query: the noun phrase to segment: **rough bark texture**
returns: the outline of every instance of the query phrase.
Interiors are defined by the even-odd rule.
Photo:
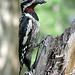
[[[46,35],[42,40],[44,41],[40,44],[39,48],[35,62],[33,71],[28,72],[27,74],[27,72],[23,75],[75,75],[75,21],[74,21],[71,26],[72,27],[67,28],[63,34],[59,36],[55,37],[50,36],[52,35]]]

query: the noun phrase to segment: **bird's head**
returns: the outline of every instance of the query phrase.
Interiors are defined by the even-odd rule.
[[[46,1],[42,0],[25,0],[21,2],[21,9],[22,13],[25,12],[35,12],[34,9],[36,5],[46,3]]]

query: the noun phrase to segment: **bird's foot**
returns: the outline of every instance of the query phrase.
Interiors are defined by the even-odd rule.
[[[44,42],[45,42],[45,41],[47,38],[48,37],[51,35],[47,35],[45,36],[44,36],[39,44],[39,45]]]
[[[51,35],[47,35],[45,36],[44,36],[40,42],[40,43],[36,44],[38,43],[35,44],[34,48],[40,46],[40,44],[44,42],[45,42],[45,41],[47,38],[48,37]]]

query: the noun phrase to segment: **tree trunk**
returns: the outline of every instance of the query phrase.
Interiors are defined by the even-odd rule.
[[[40,44],[37,55],[35,62],[33,66],[34,69],[32,69],[34,70],[27,73],[27,72],[23,75],[75,75],[75,21],[74,21],[71,26],[72,27],[67,28],[63,34],[59,36],[55,37],[50,36],[52,35],[47,35],[41,39],[44,41]]]

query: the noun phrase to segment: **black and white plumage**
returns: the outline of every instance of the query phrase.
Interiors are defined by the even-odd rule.
[[[31,58],[31,54],[35,46],[37,46],[37,42],[39,37],[40,29],[40,25],[38,17],[34,10],[34,8],[37,4],[41,3],[39,4],[45,3],[45,1],[35,0],[36,1],[32,0],[25,0],[27,1],[23,1],[21,4],[21,8],[22,14],[20,19],[19,30],[19,54],[20,68],[19,75],[20,75],[23,65],[24,63],[27,67],[29,71],[30,70]]]

